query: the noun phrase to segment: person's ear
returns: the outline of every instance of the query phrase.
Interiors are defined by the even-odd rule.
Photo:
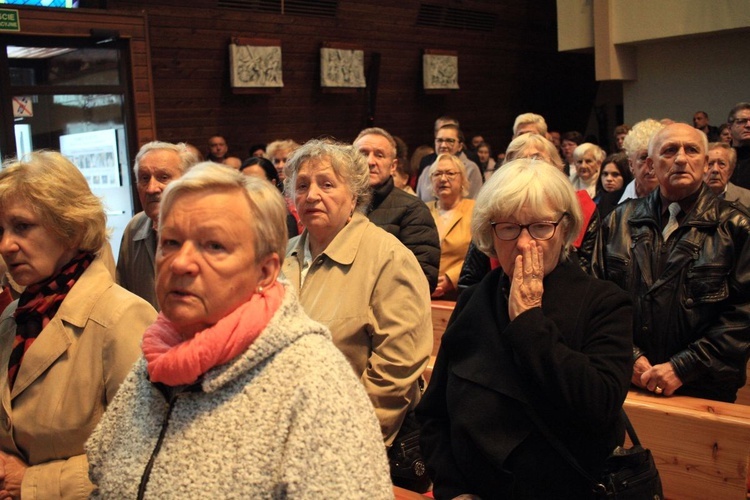
[[[398,158],[394,158],[391,165],[390,170],[390,174],[392,177],[395,173],[399,162]]]
[[[281,267],[279,255],[274,252],[261,259],[261,262],[258,264],[260,268],[260,276],[257,285],[266,288],[272,285],[276,280],[280,272],[280,267]]]

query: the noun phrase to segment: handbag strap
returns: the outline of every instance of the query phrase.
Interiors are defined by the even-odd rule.
[[[606,492],[606,487],[601,482],[590,475],[578,462],[565,446],[554,434],[530,405],[526,405],[526,411],[531,419],[550,444],[561,456],[564,459],[591,484],[594,491],[601,493]],[[624,421],[626,431],[633,444],[639,446],[640,442],[630,421],[624,409],[621,409],[621,417]]]

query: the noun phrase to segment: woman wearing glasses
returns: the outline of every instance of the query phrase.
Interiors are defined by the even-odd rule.
[[[592,494],[588,484],[550,445],[532,421],[530,409],[561,440],[578,462],[596,477],[606,457],[624,438],[618,416],[628,388],[632,351],[631,332],[632,310],[626,293],[592,277],[566,258],[582,223],[581,209],[569,181],[559,169],[538,160],[519,159],[505,165],[489,179],[476,201],[472,225],[475,242],[481,251],[499,260],[501,266],[487,275],[478,285],[463,292],[444,335],[431,381],[416,412],[422,426],[421,445],[437,498],[590,498]]]
[[[471,241],[471,213],[474,207],[474,200],[468,199],[469,182],[464,164],[458,157],[451,154],[439,154],[430,169],[431,186],[436,200],[427,204],[435,221],[440,239],[441,251],[440,265],[438,273],[438,284],[431,297],[447,300],[455,300],[457,296],[457,285],[460,272]]]

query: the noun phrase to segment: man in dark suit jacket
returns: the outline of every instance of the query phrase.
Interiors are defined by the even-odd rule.
[[[440,242],[434,221],[425,203],[415,196],[395,187],[392,176],[398,161],[396,157],[396,143],[391,134],[381,128],[368,128],[361,131],[353,144],[366,156],[370,170],[370,184],[373,194],[373,198],[367,214],[371,222],[392,234],[414,253],[428,281],[431,294],[437,285],[438,271],[440,260]]]

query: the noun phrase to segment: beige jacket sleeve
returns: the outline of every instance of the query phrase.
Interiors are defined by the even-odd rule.
[[[432,348],[432,328],[429,290],[421,270],[415,258],[408,252],[395,252],[390,258],[384,261],[374,288],[370,306],[372,333],[372,350],[367,367],[362,376],[361,380],[373,404],[380,423],[386,445],[390,445],[398,432],[408,410],[416,406],[421,396],[418,381],[428,363]]]

